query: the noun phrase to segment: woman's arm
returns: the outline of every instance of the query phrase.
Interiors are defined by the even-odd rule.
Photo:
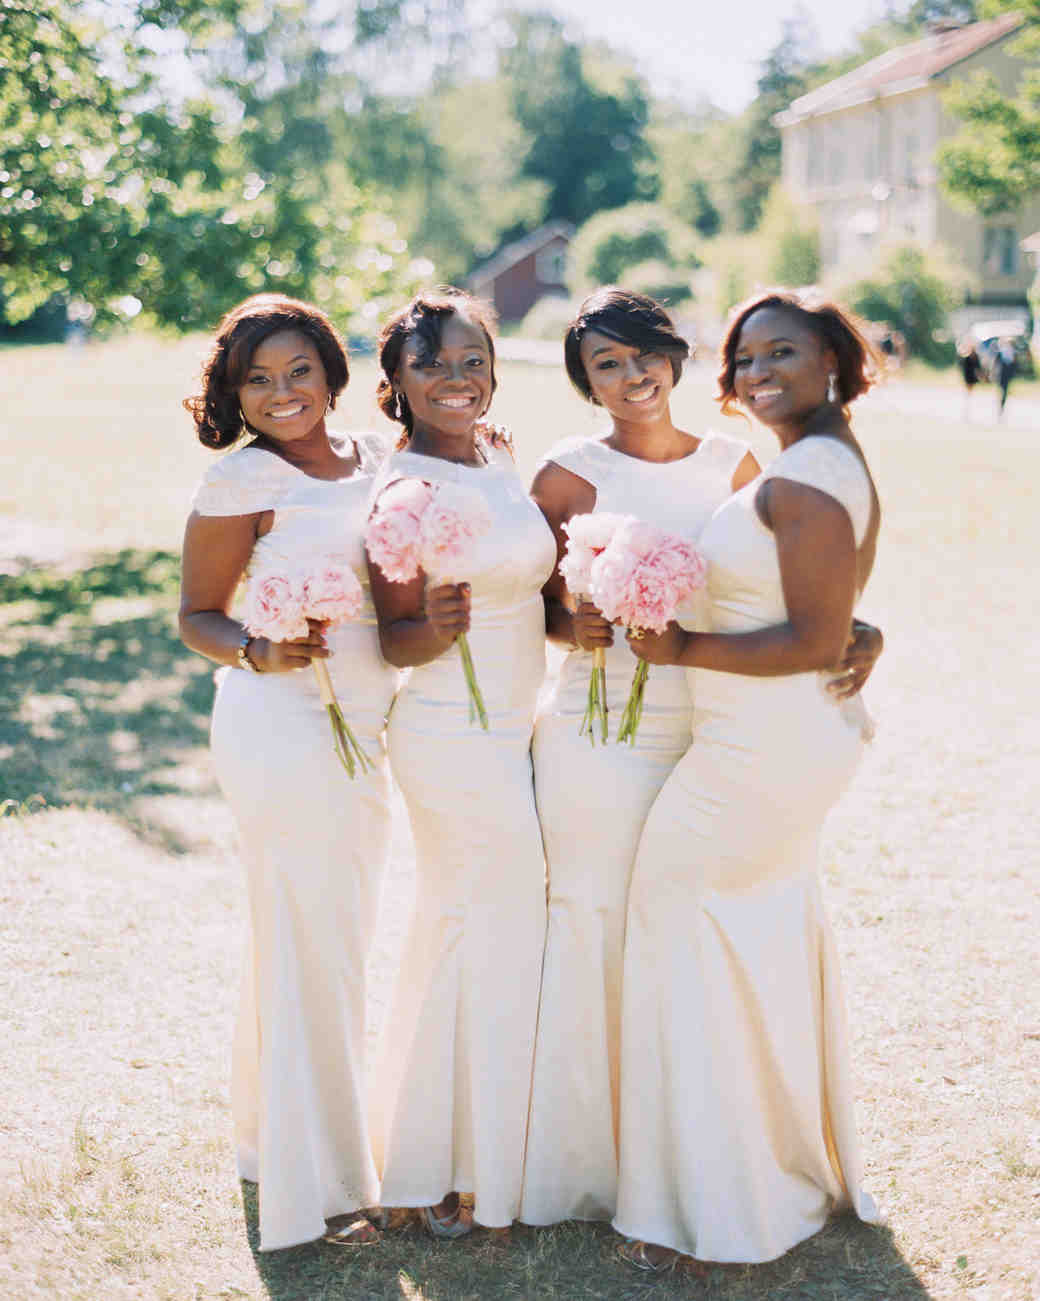
[[[845,508],[828,494],[808,486],[775,477],[763,484],[756,502],[766,524],[774,532],[788,621],[744,634],[689,633],[672,624],[665,633],[630,637],[633,652],[652,663],[671,663],[754,676],[777,676],[832,668],[840,662],[848,642],[856,590],[856,551],[851,521]]]
[[[459,634],[468,631],[470,626],[470,587],[468,583],[444,584],[427,589],[425,575],[421,570],[416,578],[407,583],[391,582],[373,560],[367,556],[371,592],[377,616],[381,652],[388,663],[399,668],[412,667],[427,663],[437,658],[449,648]]]
[[[553,533],[557,548],[557,563],[542,590],[545,607],[546,635],[549,640],[569,648],[580,647],[586,651],[613,645],[613,627],[592,603],[584,600],[577,603],[567,589],[558,567],[566,551],[567,539],[562,527],[574,516],[593,512],[596,502],[596,489],[585,480],[552,462],[547,462],[537,473],[532,483],[530,495],[542,512]]]
[[[245,630],[242,624],[228,615],[232,600],[256,543],[260,515],[204,516],[193,511],[187,522],[184,536],[179,627],[182,642],[191,649],[220,664],[237,664],[237,653]],[[312,659],[328,657],[321,624],[311,620],[308,637],[276,644],[265,638],[252,638],[247,655],[260,671],[284,671],[306,666]]]

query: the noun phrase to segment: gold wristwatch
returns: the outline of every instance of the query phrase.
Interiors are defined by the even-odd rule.
[[[259,668],[250,658],[247,649],[255,637],[244,629],[236,653],[236,659],[239,668],[255,673],[261,672]]]

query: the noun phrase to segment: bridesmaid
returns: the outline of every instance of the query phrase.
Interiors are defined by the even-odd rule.
[[[553,695],[537,721],[533,749],[536,796],[549,870],[549,916],[532,1094],[521,1220],[539,1226],[567,1219],[610,1220],[616,1203],[620,996],[624,926],[629,880],[642,826],[658,791],[690,742],[691,704],[684,669],[656,668],[647,681],[644,713],[635,746],[615,744],[616,730],[638,661],[592,603],[575,604],[557,569],[544,588],[549,637],[570,649]],[[575,515],[596,511],[630,513],[694,540],[716,506],[760,471],[746,444],[716,433],[699,438],[675,427],[668,404],[689,349],[661,305],[643,296],[608,286],[587,297],[565,337],[565,366],[577,390],[612,418],[607,436],[569,439],[552,449],[536,473],[531,492],[553,529],[561,557],[565,546],[564,524]],[[579,734],[595,648],[605,648],[611,737],[606,746]]]
[[[203,374],[203,392],[186,401],[204,446],[233,449],[210,466],[196,495],[185,532],[180,628],[186,646],[225,666],[212,718],[212,751],[217,777],[237,819],[248,875],[251,939],[233,1055],[232,1107],[240,1175],[259,1184],[260,1247],[267,1252],[316,1238],[355,1245],[376,1240],[372,1222],[356,1213],[380,1201],[368,1130],[363,1075],[365,1035],[365,969],[389,838],[390,814],[382,727],[398,677],[380,656],[362,543],[368,496],[386,447],[375,435],[332,437],[325,422],[348,378],[347,356],[331,322],[313,306],[271,293],[251,298],[228,313],[219,326]],[[348,556],[366,594],[362,620],[327,631],[313,622],[307,636],[283,643],[250,636],[231,611],[239,581],[267,565],[292,566],[331,551]],[[376,768],[351,782],[337,760],[310,663],[327,659],[340,704]]]
[[[417,1207],[435,1236],[458,1237],[476,1222],[506,1230],[518,1213],[545,922],[544,859],[533,794],[529,751],[536,697],[545,671],[542,589],[556,561],[552,535],[517,474],[509,449],[484,440],[475,427],[495,392],[494,351],[488,310],[459,290],[420,294],[388,322],[381,336],[379,405],[405,428],[402,444],[381,476],[384,485],[404,476],[465,484],[483,494],[496,526],[475,544],[465,583],[429,586],[422,574],[410,584],[392,584],[369,562],[383,655],[394,666],[412,669],[390,716],[388,739],[391,767],[407,806],[416,850],[417,900],[385,1034],[374,1097],[377,1152],[382,1166],[384,1206]],[[466,630],[490,721],[489,732],[470,724],[463,672],[455,637]],[[458,1194],[474,1194],[472,1217]]]
[[[633,1239],[624,1253],[641,1268],[669,1269],[683,1252],[703,1260],[751,1263],[773,1259],[821,1228],[832,1208],[851,1205],[862,1218],[874,1218],[872,1202],[862,1193],[839,965],[818,879],[818,842],[823,819],[854,773],[868,723],[860,700],[837,702],[821,689],[821,674],[841,658],[853,607],[873,568],[880,511],[871,476],[850,426],[846,407],[869,387],[875,372],[870,346],[841,309],[790,293],[773,291],[737,309],[723,344],[720,392],[724,412],[737,400],[776,435],[782,450],[766,471],[716,511],[699,539],[709,563],[709,609],[701,631],[671,628],[629,643],[649,663],[695,669],[694,742],[661,790],[645,826],[632,879],[625,953],[622,1025],[620,1174],[615,1228]]]

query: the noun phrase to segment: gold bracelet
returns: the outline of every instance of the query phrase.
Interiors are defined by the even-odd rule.
[[[261,671],[249,656],[248,651],[249,646],[256,638],[247,631],[243,631],[236,653],[236,660],[239,668],[258,674]]]

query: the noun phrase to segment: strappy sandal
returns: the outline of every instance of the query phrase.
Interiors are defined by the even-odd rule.
[[[617,1250],[621,1259],[640,1270],[660,1274],[667,1274],[674,1271],[682,1258],[681,1252],[667,1251],[666,1255],[656,1261],[649,1256],[647,1250],[648,1244],[640,1240],[630,1240],[621,1244]]]
[[[331,1244],[341,1246],[360,1247],[374,1245],[380,1241],[381,1234],[366,1216],[361,1215],[347,1223],[334,1227],[329,1225],[321,1240]]]
[[[459,1203],[448,1215],[437,1216],[432,1205],[420,1208],[420,1219],[432,1236],[448,1240],[456,1239],[470,1233],[473,1227],[472,1214]]]

